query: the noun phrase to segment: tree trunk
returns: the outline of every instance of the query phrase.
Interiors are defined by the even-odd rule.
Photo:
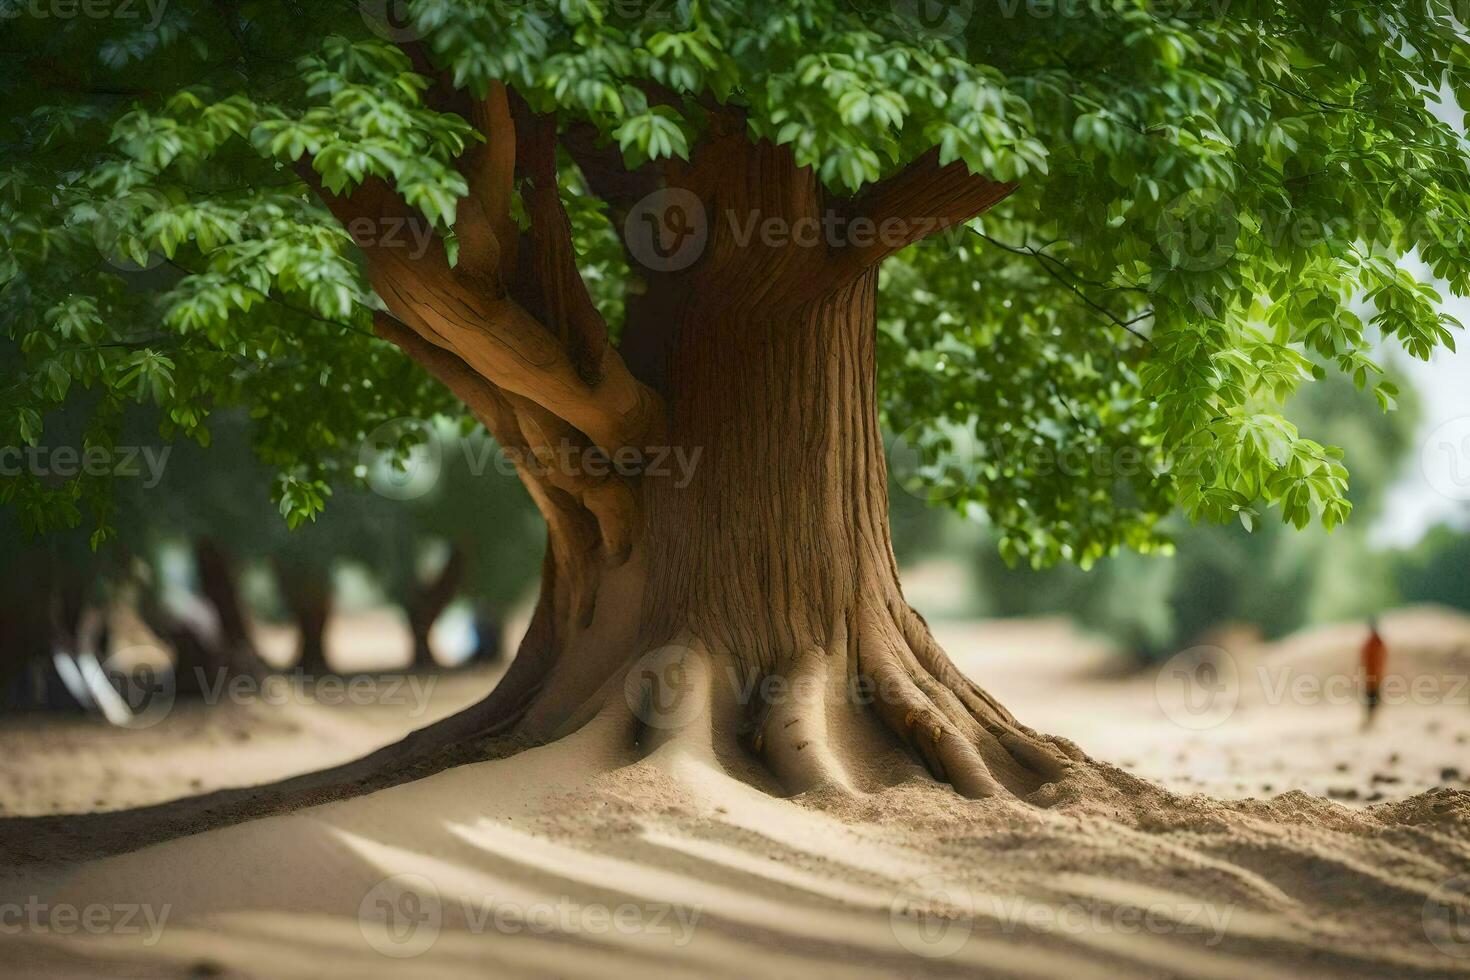
[[[331,611],[331,599],[327,593],[315,593],[302,597],[294,604],[295,618],[299,634],[298,647],[298,666],[306,673],[313,676],[320,676],[331,672],[327,656],[325,634]]]
[[[638,735],[662,741],[692,713],[717,732],[739,733],[742,752],[766,763],[789,793],[822,787],[856,788],[854,774],[898,737],[932,773],[966,795],[1025,794],[1060,775],[1074,750],[1034,735],[953,666],[903,597],[888,532],[885,452],[875,410],[875,273],[869,271],[814,301],[783,310],[779,297],[762,297],[753,283],[736,280],[686,303],[670,341],[663,392],[669,412],[667,474],[654,462],[638,486],[640,517],[628,561],[617,565],[600,549],[577,551],[578,537],[553,529],[553,586],[542,598],[538,616],[547,619],[553,656],[517,729],[535,740],[555,738],[621,698]],[[729,296],[757,296],[751,303],[733,304]]]
[[[91,702],[78,700],[63,684],[53,659],[59,654],[74,656],[87,651],[104,663],[109,652],[105,623],[95,634],[84,628],[87,612],[97,601],[95,585],[100,573],[92,564],[70,563],[56,554],[49,554],[37,549],[27,549],[17,566],[27,566],[29,573],[3,586],[10,593],[0,600],[0,707],[13,698],[15,707],[85,709]]]
[[[9,594],[0,599],[0,707],[26,708],[47,706],[56,694],[46,689],[50,686],[50,659],[58,640],[53,589],[31,580],[4,583]],[[44,584],[47,577],[39,576]]]
[[[413,643],[412,665],[415,669],[431,670],[437,667],[430,641],[430,635],[434,626],[461,590],[465,575],[466,558],[463,549],[453,546],[444,566],[429,584],[418,587],[406,607]]]
[[[238,576],[234,561],[220,545],[206,537],[195,542],[194,553],[200,591],[215,613],[219,634],[210,641],[191,639],[176,635],[182,644],[178,649],[180,653],[187,651],[189,663],[182,658],[176,668],[185,667],[176,680],[182,690],[195,691],[217,686],[218,678],[206,674],[261,677],[270,671],[255,646],[247,611],[239,590]]]
[[[690,271],[651,278],[646,294],[630,308],[624,343],[629,368],[663,408],[657,437],[632,444],[644,452],[642,474],[630,481],[589,471],[561,449],[618,448],[586,437],[536,405],[486,384],[483,373],[397,323],[379,327],[458,392],[502,442],[544,463],[521,471],[550,528],[542,593],[530,633],[497,692],[458,721],[476,731],[542,741],[565,735],[603,711],[628,715],[628,739],[653,745],[679,734],[687,714],[702,718],[707,737],[739,740],[716,748],[723,760],[762,761],[789,793],[818,787],[857,788],[854,775],[898,740],[936,776],[966,795],[1025,794],[1058,777],[1080,753],[1072,745],[1028,730],[952,665],[902,595],[888,530],[885,453],[877,415],[875,344],[878,249],[843,250],[751,237],[741,230],[775,217],[788,229],[822,221],[830,205],[810,171],[796,168],[785,150],[747,141],[739,130],[720,138],[683,178],[709,206],[708,243]],[[995,200],[998,192],[944,169],[873,196],[887,207],[918,192]],[[433,323],[422,300],[399,284],[386,285],[403,317],[445,331],[466,327]],[[568,302],[529,291],[522,303],[537,319],[554,323]],[[542,214],[520,256],[537,255],[536,230],[554,223]],[[626,431],[625,415],[613,415],[600,428]],[[565,278],[526,274],[520,281],[565,284]],[[962,200],[951,210],[975,212],[976,200]]]
[[[326,632],[333,608],[332,580],[329,570],[307,562],[300,562],[278,556],[272,561],[279,591],[297,629],[297,669],[312,677],[320,677],[331,673],[326,651]]]

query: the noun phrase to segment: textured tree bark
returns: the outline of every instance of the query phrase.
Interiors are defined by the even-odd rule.
[[[938,777],[966,795],[1025,794],[1060,776],[1076,750],[1029,731],[954,667],[904,600],[888,533],[885,454],[875,406],[875,271],[868,270],[816,300],[786,310],[745,281],[695,293],[686,300],[670,341],[663,395],[668,408],[670,457],[696,461],[691,471],[644,473],[637,490],[639,519],[629,562],[611,567],[570,544],[552,548],[560,563],[579,566],[574,583],[543,596],[542,609],[555,624],[556,655],[517,730],[536,741],[558,736],[620,698],[642,726],[664,727],[629,693],[642,681],[616,677],[630,659],[648,683],[669,685],[672,674],[707,676],[706,688],[674,696],[712,699],[707,721],[740,737],[723,754],[742,754],[768,765],[788,791],[855,786],[856,757],[879,753],[896,736]]]

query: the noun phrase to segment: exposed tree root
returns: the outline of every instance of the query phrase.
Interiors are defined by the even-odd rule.
[[[789,676],[790,684],[775,693],[762,712],[763,719],[753,734],[750,745],[790,793],[800,793],[819,789],[852,791],[854,787],[850,774],[828,739],[828,706],[846,694],[844,655],[835,656],[820,647],[811,647],[796,656]]]
[[[816,790],[852,794],[870,789],[856,773],[870,769],[858,755],[874,740],[853,737],[854,729],[880,721],[934,776],[968,798],[1029,797],[1045,784],[1063,779],[1085,756],[1073,744],[1028,730],[955,668],[933,641],[924,622],[901,601],[889,606],[865,605],[853,617],[856,627],[850,639],[845,624],[835,627],[825,646],[815,644],[792,656],[786,670],[751,683],[734,668],[735,661],[713,656],[704,642],[686,636],[645,656],[628,671],[621,685],[630,710],[637,719],[634,738],[646,752],[655,751],[676,732],[695,727],[707,732],[717,756],[730,758],[727,735],[733,731],[740,748],[768,768],[785,792],[795,795]],[[841,729],[843,738],[828,738],[830,728]]]
[[[124,812],[0,820],[0,860],[11,863],[89,858],[133,849],[175,837],[387,788],[453,766],[500,756],[591,726],[613,741],[616,757],[636,759],[677,748],[716,761],[731,774],[760,786],[762,769],[769,773],[768,785],[786,793],[860,795],[892,784],[892,775],[874,780],[871,754],[898,739],[938,779],[966,797],[1008,796],[1025,799],[1046,783],[1060,781],[1083,756],[1072,744],[1027,730],[958,672],[930,638],[926,625],[900,601],[892,606],[868,603],[833,628],[830,635],[791,656],[785,671],[750,682],[728,650],[686,633],[614,670],[592,696],[573,708],[563,692],[543,687],[530,650],[486,700],[352,763],[265,786],[234,789]],[[522,723],[535,706],[543,721],[531,727]],[[561,716],[562,723],[548,730],[545,719]]]
[[[369,793],[423,777],[457,765],[511,754],[529,744],[511,732],[535,689],[523,675],[517,678],[514,664],[499,686],[477,705],[416,731],[362,758],[323,771],[308,773],[267,785],[226,789],[180,800],[123,811],[0,819],[0,866],[85,860],[131,851],[169,839]]]

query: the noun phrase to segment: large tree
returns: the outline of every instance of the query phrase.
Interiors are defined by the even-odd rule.
[[[901,594],[888,530],[884,423],[900,435],[905,473],[956,506],[986,510],[1010,558],[1090,562],[1121,547],[1161,547],[1160,517],[1178,507],[1195,519],[1340,523],[1349,511],[1341,454],[1299,433],[1278,411],[1295,388],[1332,369],[1393,402],[1368,351],[1376,333],[1422,358],[1452,337],[1434,291],[1395,264],[1413,249],[1456,294],[1470,293],[1470,182],[1464,139],[1431,110],[1431,98],[1470,104],[1470,61],[1452,0],[1237,0],[1233,3],[876,3],[842,0],[267,2],[228,0],[168,5],[157,21],[43,15],[48,5],[3,0],[6,168],[0,174],[4,322],[28,366],[0,395],[1,444],[44,443],[44,412],[84,386],[103,392],[91,440],[106,446],[115,409],[133,397],[159,402],[180,434],[202,439],[215,406],[248,403],[289,520],[310,519],[333,480],[353,478],[363,436],[391,418],[467,411],[512,452],[549,529],[540,605],[508,675],[484,703],[380,757],[377,766],[486,733],[544,741],[604,711],[629,715],[629,740],[660,726],[664,686],[703,677],[720,758],[762,762],[787,791],[852,784],[869,757],[897,738],[937,777],[968,796],[1028,792],[1082,758],[1071,746],[1028,730],[949,661]],[[84,477],[58,490],[23,473],[4,494],[37,527],[79,520],[89,504],[107,535],[105,481]]]

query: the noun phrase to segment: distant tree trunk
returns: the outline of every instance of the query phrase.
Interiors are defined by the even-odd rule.
[[[329,569],[312,563],[296,561],[278,556],[272,561],[282,599],[297,629],[297,668],[310,676],[319,676],[331,673],[326,646],[326,631],[333,611],[333,585]]]
[[[200,538],[195,545],[195,558],[201,592],[213,608],[218,619],[221,636],[221,654],[229,670],[245,674],[260,674],[264,668],[253,638],[248,613],[240,593],[238,575],[233,559],[215,542],[207,538]]]
[[[33,548],[12,556],[23,573],[1,586],[6,594],[0,598],[0,704],[13,694],[15,705],[41,708],[78,707],[76,699],[63,689],[52,657],[59,652],[73,655],[83,652],[95,653],[100,662],[107,657],[107,632],[104,626],[95,636],[84,630],[84,617],[94,601],[93,588],[101,576],[96,565],[69,562],[43,548]]]
[[[45,663],[51,654],[54,642],[50,597],[44,589],[29,588],[21,582],[7,583],[7,594],[0,598],[0,703],[10,702],[18,706],[29,706],[43,701],[45,692],[32,690],[29,682],[36,664]]]
[[[270,669],[260,656],[253,639],[233,560],[216,542],[201,537],[193,546],[199,591],[212,616],[207,619],[202,610],[194,616],[179,615],[166,608],[154,582],[145,582],[140,585],[139,612],[145,623],[173,652],[175,692],[181,696],[196,696],[218,688],[221,682],[235,676],[263,677]]]
[[[471,656],[472,661],[479,663],[495,663],[500,661],[505,655],[503,639],[504,624],[500,609],[491,603],[482,601],[475,604],[474,615],[475,644]]]
[[[466,556],[458,545],[452,547],[444,566],[429,583],[416,587],[406,606],[413,643],[413,666],[418,669],[431,669],[437,666],[430,640],[431,631],[444,612],[459,594],[465,577]]]

